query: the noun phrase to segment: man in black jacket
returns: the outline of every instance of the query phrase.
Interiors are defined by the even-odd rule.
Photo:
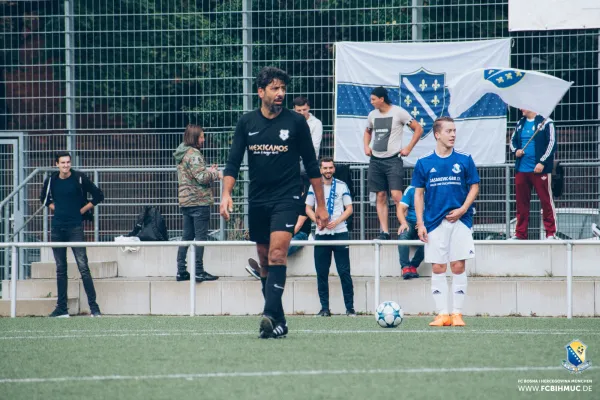
[[[105,198],[103,193],[85,174],[71,169],[71,157],[69,152],[58,152],[55,158],[56,166],[60,169],[45,180],[40,196],[40,202],[55,213],[52,220],[51,237],[52,242],[84,242],[83,219],[92,220],[91,209]],[[57,268],[57,286],[58,298],[56,308],[49,316],[54,317],[69,317],[67,299],[68,278],[67,273],[67,250],[65,246],[60,248],[52,248]],[[92,317],[98,317],[102,314],[96,301],[96,294],[89,266],[85,247],[71,247],[81,275],[84,288],[87,296]],[[92,195],[92,200],[88,202],[88,193]]]

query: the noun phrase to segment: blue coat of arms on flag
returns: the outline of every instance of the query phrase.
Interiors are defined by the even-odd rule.
[[[445,73],[435,73],[422,68],[414,72],[405,74],[400,73],[400,106],[407,110],[411,115],[423,128],[422,140],[432,132],[433,123],[437,118],[442,116],[446,109]]]
[[[484,78],[492,83],[497,87],[502,89],[510,87],[516,84],[522,80],[526,73],[525,72],[511,69],[489,69],[484,71]]]

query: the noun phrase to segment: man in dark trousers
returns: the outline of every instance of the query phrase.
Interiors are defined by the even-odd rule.
[[[67,152],[58,152],[55,159],[58,170],[45,180],[40,196],[40,201],[55,213],[52,219],[51,236],[52,242],[84,242],[83,219],[92,220],[91,209],[105,198],[103,193],[86,175],[71,168],[71,155]],[[53,252],[56,263],[58,299],[56,308],[48,317],[69,317],[67,299],[68,278],[67,273],[67,250],[65,246],[60,248],[53,248]],[[88,300],[91,317],[100,317],[101,313],[96,300],[96,294],[89,266],[85,247],[72,247],[73,252]],[[88,194],[92,195],[92,200],[88,202]]]
[[[245,151],[248,151],[248,167],[250,180],[248,217],[250,240],[256,242],[265,304],[259,330],[259,338],[277,338],[285,336],[288,332],[282,304],[282,299],[286,278],[287,255],[290,243],[302,205],[301,198],[302,192],[299,161],[301,156],[308,177],[313,187],[318,206],[316,220],[319,227],[324,229],[329,219],[324,200],[322,181],[308,125],[304,117],[283,107],[289,76],[282,70],[272,67],[265,67],[259,73],[256,80],[261,107],[242,116],[237,124],[229,156],[224,173],[220,214],[228,221],[233,208],[232,192]]]
[[[345,182],[334,178],[335,166],[332,158],[325,157],[320,160],[320,169],[323,177],[324,193],[328,213],[330,217],[330,221],[324,229],[316,228],[315,240],[321,241],[326,240],[350,240],[346,221],[353,212],[352,201],[349,188]],[[354,309],[354,296],[353,285],[350,270],[350,257],[349,246],[332,246],[314,246],[314,256],[317,279],[318,292],[321,304],[321,309],[317,315],[326,317],[332,315],[329,306],[329,287],[328,283],[332,254],[335,258],[336,266],[341,283],[345,306],[346,306],[346,315],[353,317],[357,315]],[[314,193],[311,186],[308,192],[306,203],[306,213],[312,221],[315,216],[315,204]]]

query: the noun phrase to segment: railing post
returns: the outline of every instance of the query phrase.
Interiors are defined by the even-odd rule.
[[[220,224],[219,239],[220,241],[224,241],[225,239],[225,220],[223,216],[220,216]],[[221,194],[222,197],[223,189],[223,179],[219,180],[219,191]]]
[[[4,222],[5,220],[4,228],[4,241],[7,242],[9,241],[10,230],[9,209],[9,204],[6,204],[4,208]],[[8,279],[9,273],[9,263],[10,257],[8,249],[5,249],[4,254],[4,259],[5,279]]]
[[[573,262],[572,245],[571,243],[567,243],[567,276],[567,318],[572,320],[573,313],[573,309],[572,298],[573,290],[572,286],[573,282]]]
[[[49,218],[48,212],[48,208],[44,205],[43,214],[43,242],[48,242],[48,236],[49,222],[48,218]],[[49,173],[45,172],[43,177],[44,181],[45,182]]]
[[[94,241],[97,242],[99,241],[99,216],[100,204],[99,204],[95,206],[94,215]],[[94,182],[96,186],[99,186],[99,175],[97,170],[94,170]]]
[[[359,206],[360,210],[360,240],[365,240],[365,208],[364,204],[365,196],[364,173],[364,169],[361,165],[360,172],[360,202]]]
[[[377,308],[380,303],[380,247],[381,245],[377,239],[374,244],[375,254],[375,261],[374,284],[374,301],[373,312],[375,312]]]
[[[191,244],[190,249],[190,258],[188,271],[189,269],[190,273],[190,316],[195,316],[196,314],[196,281],[195,279],[197,271],[196,270],[196,246]]]
[[[17,246],[12,246],[12,257],[11,286],[11,318],[15,318],[16,316],[17,287],[18,255]]]
[[[510,166],[506,164],[505,169],[505,212],[506,234],[507,239],[511,237],[510,226],[510,182],[509,178],[510,170]]]

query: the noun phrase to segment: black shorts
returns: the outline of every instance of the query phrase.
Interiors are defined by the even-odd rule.
[[[284,231],[293,234],[294,230],[299,214],[301,205],[299,201],[293,202],[287,201],[274,203],[257,205],[250,204],[248,219],[250,240],[260,244],[268,244],[270,241],[270,233],[278,231]]]
[[[371,157],[368,170],[368,188],[369,192],[385,192],[394,190],[403,191],[403,181],[404,175],[402,158],[398,156],[387,158],[381,158]]]

